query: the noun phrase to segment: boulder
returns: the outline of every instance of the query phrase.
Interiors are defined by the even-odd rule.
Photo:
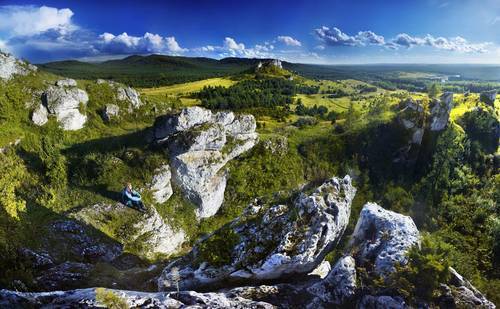
[[[334,248],[342,236],[349,219],[351,203],[356,191],[352,185],[350,177],[346,176],[342,179],[335,177],[326,181],[309,195],[301,194],[291,205],[252,205],[257,211],[248,211],[249,215],[235,220],[196,245],[190,253],[168,265],[158,280],[159,289],[168,289],[164,283],[174,268],[178,268],[181,277],[180,284],[182,289],[195,289],[220,286],[235,283],[247,284],[272,279],[283,279],[299,275],[305,276],[322,262],[326,254]],[[207,260],[206,256],[213,256],[215,253],[220,259],[213,261]]]
[[[375,272],[380,275],[385,275],[394,271],[396,264],[404,265],[408,262],[407,253],[411,247],[419,244],[419,232],[411,217],[402,215],[385,209],[374,203],[366,203],[361,212],[349,244],[357,253],[355,257],[359,266],[369,263],[373,263]]]
[[[120,110],[118,106],[114,104],[106,104],[103,110],[101,115],[103,120],[107,122],[108,122],[112,119],[118,117],[119,113]]]
[[[118,87],[117,88],[117,99],[121,101],[125,101],[129,102],[132,108],[135,109],[139,108],[142,104],[140,97],[137,91],[134,89],[130,87],[126,86],[120,86]]]
[[[180,113],[157,117],[153,130],[153,138],[155,143],[167,147],[169,151],[173,180],[181,189],[187,198],[198,206],[197,217],[204,218],[213,216],[223,203],[224,193],[227,180],[227,173],[224,167],[227,162],[252,148],[257,142],[258,136],[255,131],[256,127],[254,116],[248,115],[236,115],[231,112],[219,112],[214,114],[209,110],[199,107],[184,108]]]
[[[123,290],[87,288],[82,289],[63,291],[31,293],[27,293],[5,290],[0,290],[0,307],[5,308],[33,308],[38,307],[49,308],[101,308],[109,306],[109,304],[103,303],[105,296],[111,293],[117,298],[126,303],[129,308],[233,308],[270,309],[276,307],[264,302],[257,302],[233,295],[221,293],[199,293],[192,291],[186,291],[166,293],[140,292]]]
[[[186,236],[183,230],[177,230],[173,228],[163,220],[154,207],[149,207],[147,213],[142,213],[118,203],[114,204],[96,204],[92,206],[84,208],[75,213],[69,215],[88,224],[101,231],[107,231],[111,225],[115,229],[123,229],[128,232],[124,234],[115,235],[116,239],[122,243],[126,248],[129,246],[140,246],[142,255],[149,258],[153,258],[159,254],[171,254],[176,252],[185,240]],[[122,224],[117,227],[117,220]]]
[[[153,197],[156,202],[160,204],[164,203],[170,198],[173,193],[171,182],[171,173],[169,165],[164,165],[156,170],[151,183],[150,188],[153,192]]]
[[[75,87],[77,86],[77,82],[73,79],[62,79],[64,80],[59,80],[55,82],[56,86],[61,87]]]
[[[431,131],[440,131],[444,129],[447,125],[449,120],[449,116],[453,105],[453,92],[446,92],[441,95],[439,100],[435,99],[431,101],[430,110],[430,118],[429,127]]]
[[[47,109],[43,104],[39,104],[33,112],[31,118],[33,123],[38,126],[43,126],[48,120],[48,113]]]
[[[480,101],[490,106],[494,107],[494,105],[496,98],[497,94],[497,90],[490,90],[492,91],[487,91],[481,92],[480,97]]]
[[[89,99],[87,94],[85,91],[72,86],[71,80],[64,80],[56,82],[56,86],[50,86],[43,95],[44,104],[50,114],[54,114],[64,130],[78,130],[82,128],[87,120],[87,116],[82,114],[79,109],[81,105],[86,106]]]
[[[14,75],[20,75],[24,76],[36,71],[37,67],[26,63],[17,59],[13,56],[9,54],[0,51],[0,79],[7,80],[11,79]]]

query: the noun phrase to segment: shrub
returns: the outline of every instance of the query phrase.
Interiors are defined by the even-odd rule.
[[[112,309],[124,309],[129,308],[129,306],[125,299],[124,299],[112,291],[104,288],[97,288],[95,291],[96,296],[96,300],[107,308]]]
[[[219,230],[210,237],[204,241],[199,245],[199,254],[200,262],[206,262],[213,266],[220,266],[228,264],[231,262],[233,249],[237,245],[240,240],[240,236],[232,229],[228,227],[226,227]]]

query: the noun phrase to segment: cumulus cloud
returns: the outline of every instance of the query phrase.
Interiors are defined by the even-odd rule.
[[[282,43],[283,43],[288,46],[293,46],[298,47],[302,46],[301,42],[294,38],[290,36],[278,36],[276,40]]]
[[[110,53],[127,54],[136,53],[140,54],[151,53],[180,53],[186,51],[186,49],[180,47],[175,38],[176,37],[163,37],[157,34],[154,34],[147,32],[141,37],[128,35],[126,32],[118,35],[114,35],[106,32],[99,36],[100,40],[96,42],[95,47],[102,52]]]
[[[31,6],[0,6],[0,33],[3,33],[10,37],[15,36],[29,36],[38,34],[46,31],[55,29],[63,33],[74,30],[77,27],[73,24],[71,19],[74,14],[70,9],[66,8],[60,9],[44,6],[39,7]]]
[[[326,46],[365,46],[370,45],[381,46],[389,49],[410,48],[417,46],[426,46],[441,50],[461,52],[464,53],[482,53],[487,52],[487,47],[492,44],[487,42],[479,43],[472,43],[459,36],[453,38],[435,37],[429,34],[424,37],[412,36],[406,33],[400,33],[393,38],[387,41],[383,36],[377,34],[372,31],[361,31],[354,35],[350,35],[335,27],[331,29],[325,26],[314,30],[315,35],[323,44],[323,48]]]
[[[224,40],[224,47],[229,50],[237,51],[241,51],[245,50],[245,45],[242,43],[237,43],[234,39],[230,37],[226,37]]]
[[[269,42],[265,42],[262,44],[257,44],[252,47],[248,47],[243,43],[239,42],[235,39],[230,37],[225,37],[221,45],[219,46],[209,45],[192,49],[192,51],[197,52],[203,54],[209,53],[209,55],[214,55],[218,57],[236,57],[259,58],[275,58],[275,54],[272,52],[275,48],[273,44]]]

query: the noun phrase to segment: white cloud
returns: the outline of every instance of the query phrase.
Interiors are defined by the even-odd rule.
[[[239,51],[244,51],[245,49],[245,45],[242,43],[237,43],[234,39],[230,37],[226,37],[224,40],[224,47],[228,49],[228,50]]]
[[[332,29],[323,25],[322,27],[314,30],[317,37],[327,45],[336,46],[346,45],[349,46],[355,46],[360,44],[359,40],[357,40],[354,36],[350,36],[340,30],[336,26]]]
[[[98,50],[107,53],[114,53],[127,54],[136,53],[140,54],[149,53],[182,53],[188,50],[183,48],[182,49],[174,37],[163,37],[157,34],[154,34],[147,32],[141,37],[133,36],[129,35],[125,32],[116,36],[107,32],[100,35],[99,40],[95,45]]]
[[[293,46],[298,47],[302,46],[301,42],[294,38],[290,36],[278,36],[277,39],[279,42],[283,43],[288,46]]]
[[[494,24],[500,23],[500,16],[496,16],[496,17],[492,19],[491,24],[492,25],[496,25]]]
[[[175,53],[179,53],[187,51],[188,49],[180,47],[180,46],[176,40],[175,37],[171,36],[173,37],[167,37],[165,38],[166,44],[166,46],[169,52],[170,51]]]
[[[9,37],[16,36],[29,36],[38,34],[50,30],[57,30],[63,33],[76,29],[77,27],[73,24],[71,19],[74,14],[70,9],[66,8],[60,9],[44,6],[39,7],[31,6],[0,6],[0,32]]]

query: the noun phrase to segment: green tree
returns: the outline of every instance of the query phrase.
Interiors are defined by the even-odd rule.
[[[438,84],[434,83],[430,85],[427,90],[429,97],[434,98],[436,98],[441,91],[441,87]]]

